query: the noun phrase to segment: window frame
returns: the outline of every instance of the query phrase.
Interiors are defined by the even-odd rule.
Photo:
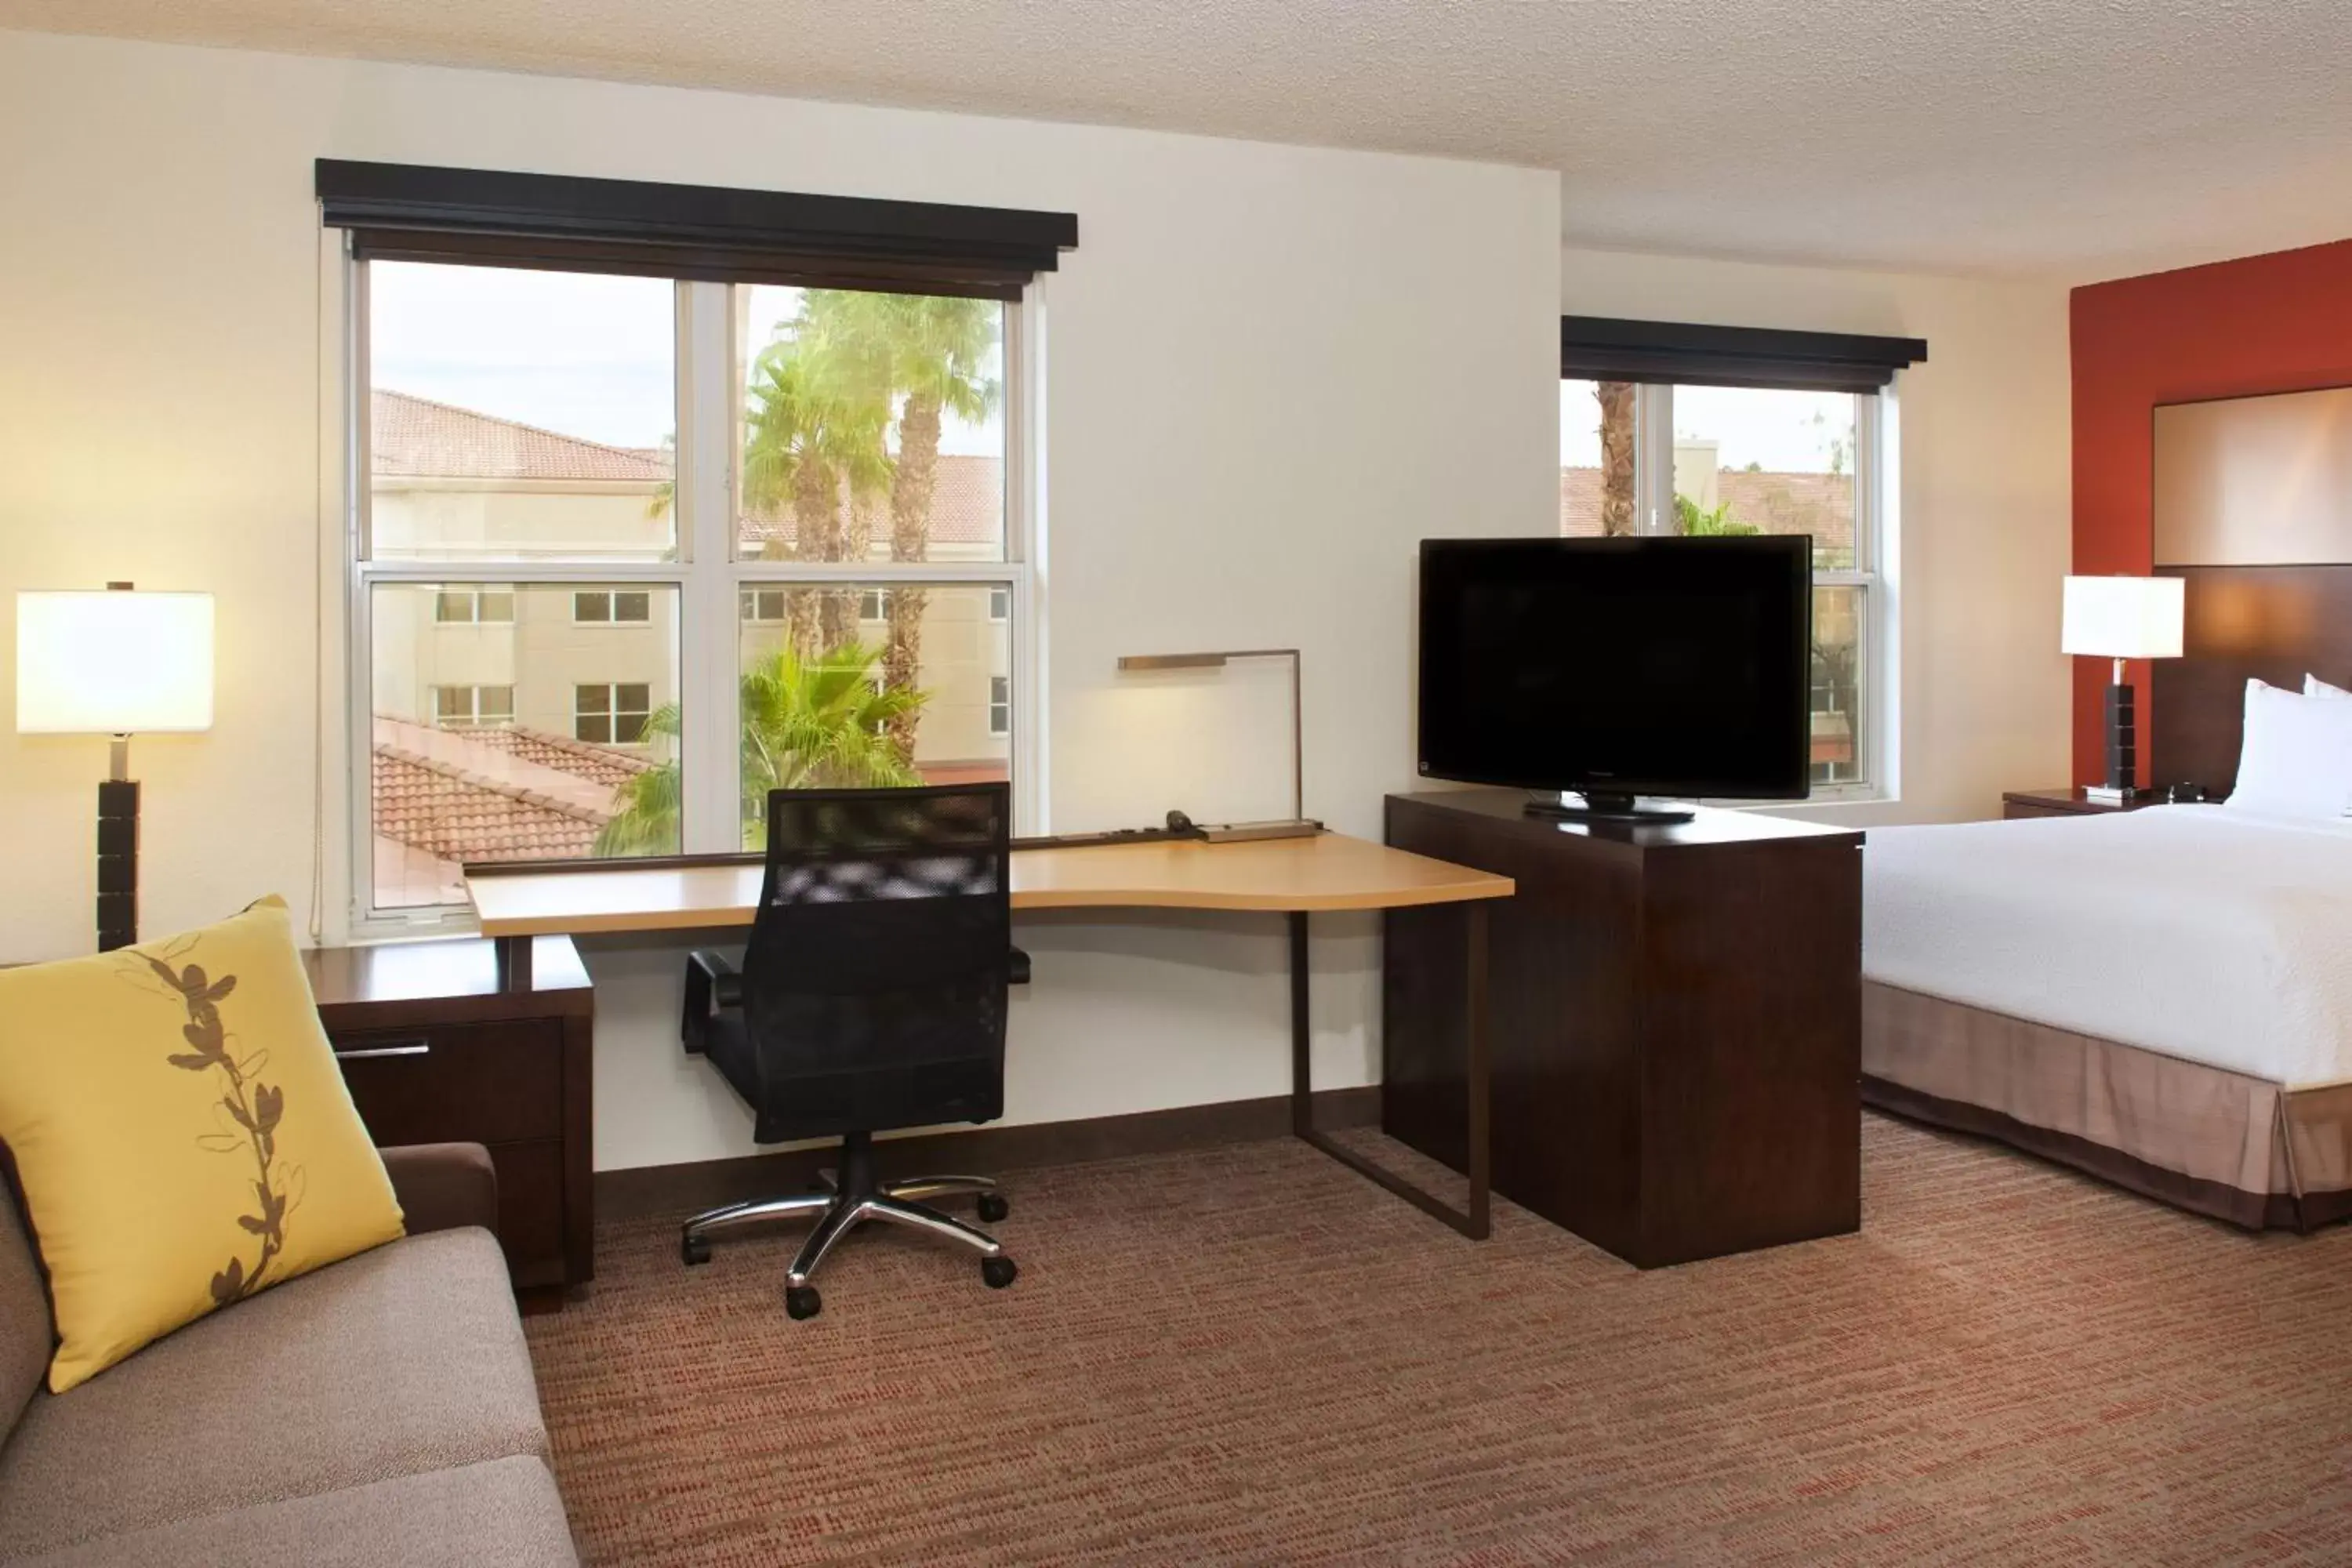
[[[1895,693],[1899,531],[1891,475],[1899,474],[1899,372],[1883,392],[1854,392],[1854,563],[1850,569],[1814,568],[1814,588],[1850,587],[1859,591],[1861,654],[1857,674],[1857,754],[1864,773],[1860,779],[1812,785],[1803,801],[1765,803],[1759,809],[1785,810],[1799,805],[1832,805],[1899,799],[1899,733]],[[1641,383],[1635,395],[1635,523],[1638,533],[1674,534],[1674,383]],[[1759,387],[1747,389],[1814,391],[1821,389]],[[1722,805],[1757,806],[1755,802],[1726,801]]]
[[[975,585],[1007,591],[1012,613],[1006,643],[1012,723],[1008,753],[1016,833],[1044,832],[1049,808],[1043,773],[1046,723],[1042,699],[1044,519],[1041,494],[1045,277],[1035,279],[1016,300],[1003,301],[1004,546],[1001,561],[808,563],[739,559],[735,491],[743,368],[734,339],[731,284],[674,280],[677,443],[672,503],[677,528],[670,558],[631,561],[512,554],[491,559],[374,559],[371,549],[372,456],[368,264],[352,257],[347,234],[331,234],[321,258],[341,297],[342,365],[340,510],[331,530],[343,587],[346,928],[350,941],[369,942],[478,929],[471,909],[460,904],[378,909],[373,899],[372,596],[379,584],[437,584],[448,590],[673,590],[683,777],[680,849],[696,854],[740,852],[739,705],[741,595],[762,587]]]
[[[478,586],[446,588],[436,593],[434,621],[435,626],[510,626],[514,624],[514,595],[510,590]],[[507,602],[507,614],[502,616],[486,616],[483,613],[484,600],[502,596]],[[449,600],[462,598],[467,602],[468,615],[461,617],[445,616],[442,612]]]
[[[571,587],[571,624],[576,626],[649,626],[652,623],[650,595],[623,587],[584,588]],[[646,615],[625,617],[619,613],[623,597],[645,597]],[[598,598],[604,601],[605,613],[600,616],[583,616],[580,612],[582,601]]]
[[[1010,677],[992,675],[989,677],[990,685],[987,704],[987,721],[988,731],[992,738],[1010,736],[1013,701]],[[998,716],[1001,709],[1004,716],[1001,724]]]
[[[513,725],[514,721],[513,685],[499,683],[459,684],[432,686],[433,727],[475,729]],[[466,714],[461,720],[453,721],[443,712],[442,696],[451,692],[467,693],[468,703]],[[506,711],[499,715],[485,715],[482,699],[485,692],[506,692]]]

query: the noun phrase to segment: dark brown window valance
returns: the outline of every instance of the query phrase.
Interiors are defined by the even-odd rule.
[[[1925,340],[1570,316],[1561,319],[1561,371],[1562,378],[1871,393],[1885,390],[1896,371],[1928,358]]]
[[[1077,219],[1070,214],[565,176],[319,159],[315,186],[326,226],[348,230],[355,257],[637,274],[719,281],[762,282],[1013,300],[1038,272],[1055,269],[1060,252],[1077,244]]]

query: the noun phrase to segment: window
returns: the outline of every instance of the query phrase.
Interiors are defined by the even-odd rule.
[[[650,595],[642,591],[584,591],[572,594],[572,620],[581,624],[645,624],[650,619]]]
[[[635,745],[645,741],[651,710],[651,686],[646,682],[576,686],[574,703],[574,738],[581,742],[597,745]]]
[[[513,688],[509,686],[437,686],[433,689],[434,721],[442,729],[510,724],[513,718]]]
[[[435,617],[437,624],[510,624],[513,620],[514,597],[509,590],[461,589],[442,591],[436,596]]]
[[[771,788],[1013,779],[1020,744],[1026,536],[1010,525],[1019,306],[996,299],[896,295],[374,258],[350,262],[362,474],[352,584],[355,913],[403,924],[463,910],[463,863],[758,848]]]
[[[1883,574],[1877,464],[1885,405],[1882,395],[1837,391],[1566,380],[1562,381],[1560,529],[1563,535],[1798,533],[1812,537],[1814,576],[1811,772],[1814,791],[1865,791],[1878,781],[1870,667],[1891,590]]]

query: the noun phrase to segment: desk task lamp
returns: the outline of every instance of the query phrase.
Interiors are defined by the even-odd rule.
[[[1201,826],[1199,836],[1211,842],[1312,837],[1323,831],[1321,823],[1305,818],[1303,796],[1303,709],[1300,649],[1276,648],[1119,657],[1117,668],[1122,672],[1216,668],[1239,659],[1286,659],[1290,666],[1293,757],[1293,816],[1289,818]]]
[[[21,592],[16,595],[16,730],[26,734],[107,734],[111,737],[110,777],[99,785],[97,915],[99,951],[111,951],[137,941],[139,784],[128,775],[128,752],[131,734],[208,731],[213,721],[214,599],[207,594],[135,592],[130,583],[112,583],[105,591]]]
[[[2119,805],[2135,797],[2137,769],[2135,697],[2126,671],[2126,659],[2179,658],[2183,652],[2184,581],[2179,578],[2145,576],[2067,576],[2063,585],[2062,647],[2063,653],[2112,658],[2114,673],[2105,699],[2106,781],[2085,791],[2089,798]]]

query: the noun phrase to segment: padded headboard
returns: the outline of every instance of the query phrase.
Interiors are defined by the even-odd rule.
[[[2306,671],[2352,689],[2352,564],[2157,567],[2157,574],[2186,579],[2183,658],[2153,661],[2149,744],[2154,778],[2161,784],[2192,780],[2220,793],[2233,784],[2241,741],[2245,682],[2250,677],[2297,690]]]

